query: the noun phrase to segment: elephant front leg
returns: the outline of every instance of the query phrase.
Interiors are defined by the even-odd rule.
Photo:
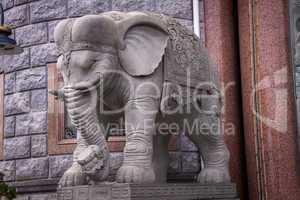
[[[73,154],[73,163],[71,167],[65,172],[59,182],[59,186],[61,187],[65,187],[78,185],[82,185],[87,184],[87,181],[86,176],[83,172],[82,167],[77,161],[78,161],[78,157],[81,152],[85,150],[88,146],[88,144],[82,139],[79,131],[77,131],[78,142],[75,150]]]
[[[158,102],[150,97],[142,99],[131,101],[126,105],[125,115],[126,137],[126,145],[124,149],[124,159],[122,167],[119,170],[117,174],[117,182],[136,183],[150,183],[155,181],[155,175],[152,160],[153,162],[153,134],[155,134],[155,120],[158,110]]]

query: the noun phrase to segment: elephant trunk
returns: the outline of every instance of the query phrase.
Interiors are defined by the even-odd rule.
[[[67,108],[69,116],[72,122],[77,129],[81,132],[82,138],[86,140],[89,145],[98,145],[102,146],[106,144],[104,134],[102,134],[101,127],[99,126],[99,122],[96,108],[97,102],[97,90],[91,90],[93,91],[88,90],[80,91],[72,89],[68,88],[64,90],[64,95]]]
[[[98,181],[105,180],[109,174],[109,151],[108,146],[105,135],[103,129],[100,125],[97,112],[97,86],[92,86],[86,89],[74,89],[71,87],[66,86],[64,89],[64,98],[68,112],[71,121],[80,133],[83,140],[84,139],[89,146],[95,146],[99,147],[99,151],[101,155],[99,159],[102,163],[102,168],[97,170],[97,174],[91,174],[90,178]]]
[[[90,145],[96,145],[102,147],[107,146],[106,143],[104,134],[102,134],[102,132],[98,123],[98,117],[96,111],[91,109],[82,110],[79,108],[71,108],[71,106],[67,104],[68,111],[70,114],[71,121],[80,132],[83,139]]]

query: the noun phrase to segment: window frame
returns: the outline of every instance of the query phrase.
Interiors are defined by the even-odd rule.
[[[0,160],[4,160],[4,128],[4,73],[2,72],[0,72],[0,148]]]

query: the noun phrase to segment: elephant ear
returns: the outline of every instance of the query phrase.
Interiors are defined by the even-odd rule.
[[[134,26],[127,31],[123,38],[124,49],[119,50],[119,56],[121,64],[127,73],[133,76],[144,76],[152,74],[159,65],[165,52],[167,46],[169,35],[162,30],[152,26],[142,25],[137,25],[139,26]]]

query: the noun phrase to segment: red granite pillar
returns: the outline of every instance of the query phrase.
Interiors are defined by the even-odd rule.
[[[233,182],[237,183],[239,193],[242,200],[245,199],[246,191],[245,192],[246,184],[246,171],[244,165],[243,141],[242,130],[242,110],[240,90],[240,77],[237,52],[238,39],[235,34],[235,20],[233,14],[233,1],[229,0],[204,0],[205,11],[204,9],[205,17],[205,30],[206,44],[212,57],[217,65],[221,76],[221,81],[225,95],[225,104],[223,118],[225,134],[225,138],[231,154],[231,160],[230,164],[232,180]]]
[[[297,168],[300,169],[296,162],[297,156],[297,138],[294,114],[295,109],[293,100],[292,79],[292,68],[289,63],[288,30],[288,0],[238,0],[241,69],[244,123],[246,156],[247,160],[248,182],[249,199],[254,200],[262,199],[269,200],[295,200],[300,198],[300,177],[296,172]]]

